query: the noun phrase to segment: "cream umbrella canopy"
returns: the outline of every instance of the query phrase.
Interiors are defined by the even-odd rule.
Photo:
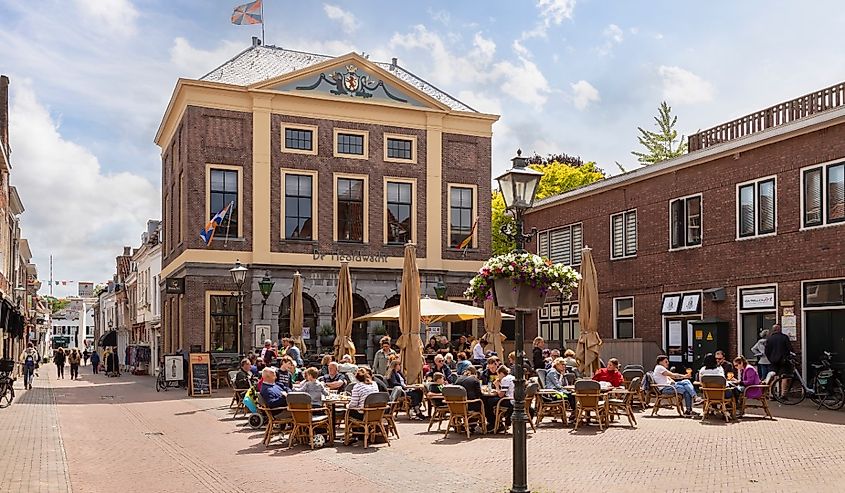
[[[304,317],[302,289],[302,282],[300,273],[296,272],[293,279],[293,283],[291,295],[290,310],[290,332],[293,342],[300,350],[301,354],[305,354],[306,350],[306,346],[302,338],[302,334]]]
[[[494,350],[499,357],[503,357],[503,347],[502,343],[506,338],[501,332],[501,325],[503,316],[501,310],[497,307],[492,299],[486,299],[484,302],[484,317],[486,337],[487,341],[493,344]]]
[[[464,304],[425,297],[420,299],[420,315],[422,323],[428,325],[440,322],[460,322],[483,318],[487,317],[485,309]],[[399,305],[371,313],[354,319],[353,322],[385,321],[400,319],[400,310]],[[514,318],[509,315],[505,315],[504,318]]]
[[[422,351],[423,345],[420,336],[420,279],[416,264],[416,250],[414,245],[409,243],[405,248],[399,310],[399,323],[401,334],[396,344],[400,347],[400,355],[403,371],[407,382],[413,384],[422,382],[423,355]]]
[[[353,305],[352,288],[348,262],[342,262],[338,280],[337,299],[335,312],[336,328],[336,338],[334,344],[335,348],[335,356],[338,361],[346,354],[355,355],[355,346],[351,338],[352,332]]]
[[[602,341],[598,333],[598,327],[599,305],[596,269],[592,258],[591,249],[585,247],[582,251],[581,276],[582,276],[578,289],[580,334],[576,350],[576,357],[579,362],[579,371],[591,374],[599,368],[599,357]]]

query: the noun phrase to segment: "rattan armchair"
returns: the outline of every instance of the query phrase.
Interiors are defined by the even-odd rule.
[[[641,377],[634,377],[626,386],[627,392],[621,398],[614,396],[612,391],[606,400],[608,409],[608,414],[612,416],[626,416],[631,426],[636,428],[637,425],[633,410],[633,400],[637,394],[636,390],[640,389]]]
[[[702,420],[706,418],[709,411],[722,413],[727,423],[735,414],[735,406],[733,398],[727,390],[727,381],[724,376],[716,375],[705,375],[700,378],[701,382],[701,389],[704,399],[702,414]],[[730,415],[727,413],[730,409]]]
[[[771,389],[774,378],[777,375],[771,371],[761,383],[762,384],[746,386],[743,390],[739,402],[739,412],[743,414],[745,413],[746,408],[754,408],[763,409],[768,418],[773,419],[768,403],[771,396]],[[750,398],[746,396],[749,389],[755,389],[758,388],[762,390],[762,394],[757,398]],[[750,404],[748,400],[755,400],[759,402],[759,404]]]
[[[287,394],[288,410],[292,416],[293,422],[293,426],[288,441],[288,448],[291,449],[298,439],[307,439],[312,449],[314,449],[314,440],[315,430],[324,429],[330,443],[334,441],[333,426],[326,407],[313,408],[310,395],[303,392],[291,392]]]
[[[647,401],[650,401],[651,395],[656,399],[652,409],[652,416],[657,414],[658,410],[664,407],[664,403],[668,403],[670,408],[675,408],[680,416],[683,416],[683,396],[677,392],[677,390],[672,384],[655,384],[652,372],[647,372],[646,377],[649,383]]]
[[[467,400],[467,393],[464,387],[457,385],[447,385],[443,387],[443,394],[445,402],[448,408],[448,423],[444,438],[448,437],[450,429],[454,429],[458,433],[466,432],[467,439],[470,437],[470,427],[474,425],[480,426],[483,433],[487,434],[487,423],[483,403],[480,399]],[[476,411],[469,409],[470,404],[477,403],[480,410]]]
[[[385,425],[384,416],[387,411],[389,397],[386,392],[378,392],[369,395],[365,398],[362,418],[353,417],[350,413],[351,409],[347,409],[345,419],[346,423],[344,435],[344,444],[348,446],[353,435],[362,435],[364,442],[364,448],[367,448],[371,440],[379,436],[383,437],[389,447],[390,443]]]
[[[608,422],[608,410],[606,402],[602,399],[601,392],[601,386],[599,382],[586,379],[575,381],[576,412],[574,429],[577,430],[582,419],[589,421],[592,412],[593,412],[601,430]]]

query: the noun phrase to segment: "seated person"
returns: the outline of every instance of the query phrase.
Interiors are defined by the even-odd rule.
[[[457,361],[455,373],[458,375],[463,375],[468,368],[473,366],[471,362],[467,358],[467,353],[462,351],[457,354]]]
[[[468,401],[483,399],[481,384],[477,376],[477,370],[474,366],[470,366],[462,375],[457,378],[455,385],[459,385],[465,388]],[[472,402],[468,404],[468,410],[473,411],[480,412],[482,404],[481,402]]]
[[[235,377],[233,384],[235,389],[240,390],[248,390],[251,386],[251,381],[253,377],[252,366],[249,360],[245,358],[241,361],[241,365]]]
[[[363,368],[359,368],[355,374],[356,385],[352,388],[351,398],[347,406],[348,411],[348,416],[357,419],[363,419],[364,415],[363,411],[366,398],[370,394],[379,392],[377,385],[372,380],[369,373]]]
[[[734,373],[734,368],[730,361],[727,360],[723,351],[719,350],[714,354],[717,363],[721,367],[726,377],[730,373]]]
[[[446,363],[446,358],[439,354],[434,357],[434,364],[431,368],[426,376],[427,379],[430,379],[435,373],[439,373],[443,374],[446,381],[451,381],[451,377],[452,371]]]
[[[287,407],[287,403],[286,396],[290,389],[280,386],[276,379],[276,371],[271,367],[267,367],[262,372],[262,382],[260,390],[260,394],[266,407],[273,409],[283,408]],[[274,412],[273,415],[278,415],[278,412]]]
[[[452,370],[456,369],[456,365],[453,354],[450,352],[451,353],[446,353],[444,356],[444,361],[446,366]]]
[[[564,353],[564,358],[566,367],[577,369],[578,367],[578,363],[575,357],[576,356],[575,352],[571,349],[567,349]]]
[[[450,344],[447,337],[445,335],[441,335],[437,341],[437,352],[442,355],[444,355],[450,351]]]
[[[465,335],[461,335],[457,341],[453,345],[453,349],[456,354],[460,352],[466,352],[470,350],[469,342]]]
[[[328,367],[329,363],[333,361],[333,359],[332,355],[327,354],[322,357],[321,361],[321,365],[320,372],[321,370],[321,375],[325,375],[328,374]]]
[[[410,408],[411,419],[420,420],[424,419],[420,407],[423,396],[422,389],[409,387],[402,372],[400,360],[396,359],[389,364],[387,378],[388,385],[392,390],[391,401],[395,401],[398,396],[405,395],[410,399]]]
[[[318,381],[319,373],[319,369],[312,367],[310,367],[303,371],[304,377],[305,377],[304,381],[294,386],[295,390],[309,394],[311,397],[312,403],[312,407],[322,407],[323,401],[323,397],[328,395],[329,393],[324,384]]]
[[[515,377],[511,374],[507,366],[502,365],[497,369],[498,378],[494,385],[500,400],[496,403],[501,407],[505,407],[509,408],[506,417],[505,430],[510,426],[510,419],[513,409],[513,403],[515,387]],[[492,420],[495,425],[495,406],[493,406],[492,410],[493,420]]]
[[[436,353],[438,348],[438,341],[436,336],[431,336],[428,343],[425,347],[424,349],[424,353],[429,354]]]
[[[292,388],[293,384],[300,380],[301,380],[294,362],[288,355],[281,358],[281,367],[277,371],[276,379],[279,383],[281,385],[288,388]]]
[[[390,390],[382,379],[375,378],[372,368],[364,368],[367,372],[370,378],[377,386],[380,392],[389,392]]]
[[[700,369],[698,373],[699,382],[703,376],[718,376],[727,377],[722,367],[718,362],[716,356],[712,353],[707,353],[704,357],[702,361],[703,366]]]
[[[426,397],[432,400],[435,406],[443,405],[443,400],[442,396],[445,383],[444,375],[439,372],[435,372],[432,376],[431,382],[428,386],[428,390],[426,393]]]
[[[263,369],[267,366],[264,361],[262,357],[257,357],[256,360],[255,365],[259,378],[261,377],[261,373]]]
[[[354,363],[353,358],[350,354],[345,354],[341,359],[341,361],[338,366],[338,370],[343,373],[349,373],[353,374],[357,372],[358,366]]]
[[[564,390],[566,383],[563,378],[566,369],[565,360],[559,357],[553,361],[551,368],[547,371],[545,388],[557,391],[558,395],[549,395],[543,394],[542,399],[549,401],[554,401],[560,399],[567,399],[570,409],[574,413],[576,404],[576,400],[574,394]]]
[[[674,373],[669,370],[669,358],[665,355],[659,355],[656,359],[656,365],[652,373],[654,384],[659,385],[665,385],[669,386],[662,390],[663,393],[669,393],[676,392],[682,396],[686,407],[685,416],[689,417],[693,416],[692,405],[693,407],[693,401],[697,396],[696,392],[691,382],[683,375]]]
[[[343,391],[347,384],[349,383],[346,375],[340,372],[339,371],[337,362],[332,361],[328,363],[328,369],[327,373],[318,379],[330,390],[334,390],[339,392]]]
[[[488,344],[487,340],[482,337],[472,348],[472,359],[474,364],[482,365],[485,361],[485,351]]]
[[[492,356],[487,359],[487,367],[482,371],[480,379],[483,385],[488,385],[492,386],[497,379],[497,371],[500,365],[499,357]]]
[[[304,365],[299,348],[294,344],[293,338],[283,338],[282,342],[284,346],[284,353],[286,356],[290,356],[295,363],[298,367],[302,367]]]
[[[523,356],[522,364],[524,375],[526,379],[531,377],[535,375],[535,373],[530,362],[527,357]],[[515,372],[515,367],[516,357],[515,352],[511,351],[508,355],[508,367],[512,374],[516,373]]]
[[[761,384],[761,379],[754,366],[750,365],[744,356],[740,355],[734,359],[734,365],[738,371],[740,378],[733,380],[737,385],[732,389],[735,401],[738,406],[741,397],[744,390],[748,386]],[[762,396],[763,388],[747,389],[746,398],[751,399],[758,399]],[[738,416],[743,414],[737,407]]]
[[[558,349],[554,349],[550,351],[548,359],[547,357],[545,363],[545,367],[547,370],[549,369],[553,366],[554,362],[557,358],[561,357],[561,353]]]
[[[615,358],[611,358],[608,362],[606,368],[601,368],[597,370],[593,377],[593,380],[601,382],[609,382],[614,387],[621,387],[624,383],[624,379],[622,374],[619,370],[619,361]]]

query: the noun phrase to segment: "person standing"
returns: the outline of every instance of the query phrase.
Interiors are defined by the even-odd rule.
[[[769,374],[770,362],[765,353],[766,341],[769,334],[769,330],[763,330],[760,334],[760,338],[751,349],[752,354],[757,357],[757,364],[758,376],[764,378]]]
[[[294,344],[293,339],[289,338],[284,338],[282,342],[285,347],[284,354],[292,359],[296,363],[297,367],[304,367],[303,361],[301,357],[301,353],[299,348]]]
[[[57,376],[60,380],[64,378],[64,368],[66,360],[66,356],[63,348],[59,347],[54,352],[53,359],[55,364],[57,368]]]
[[[545,340],[541,337],[536,337],[533,342],[532,359],[533,367],[536,369],[541,368],[545,368],[545,358],[543,354],[543,351],[545,347]]]
[[[389,357],[397,353],[391,348],[389,337],[384,337],[380,340],[381,350],[375,353],[372,369],[374,374],[383,376],[386,374],[388,367]]]
[[[766,338],[764,354],[769,361],[773,370],[779,375],[784,374],[790,374],[792,371],[792,366],[790,360],[790,356],[793,351],[789,337],[782,333],[780,324],[776,324],[772,326],[769,336]]]
[[[82,353],[83,365],[84,366],[88,364],[88,362],[90,355],[90,350],[87,346]]]
[[[34,372],[38,365],[39,356],[32,342],[29,342],[24,350],[21,354],[19,360],[23,370],[24,384],[24,389],[31,389]]]
[[[68,356],[68,361],[70,365],[70,375],[72,380],[76,380],[78,377],[79,368],[82,357],[78,349],[74,347],[70,352]]]
[[[99,370],[100,357],[97,351],[96,350],[92,350],[90,357],[92,368],[93,375],[94,374],[98,374]]]

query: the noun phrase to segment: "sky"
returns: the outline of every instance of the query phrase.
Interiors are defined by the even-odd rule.
[[[417,0],[321,1],[265,0],[266,44],[330,55],[363,52],[376,62],[399,58],[399,64],[478,110],[502,115],[493,128],[493,176],[506,170],[518,147],[528,154],[567,153],[595,162],[609,174],[640,167],[630,152],[637,149],[637,126],[650,127],[660,101],[668,101],[684,135],[845,80],[845,62],[837,36],[845,24],[845,11],[837,1],[806,2],[767,0],[690,2],[614,0]],[[123,245],[138,247],[147,220],[160,218],[160,150],[152,141],[178,77],[199,78],[249,46],[251,36],[260,35],[260,27],[231,25],[230,17],[237,0],[0,0],[0,72],[11,77],[12,184],[17,187],[27,211],[22,216],[22,232],[29,239],[42,281],[48,279],[48,256],[54,256],[53,279],[102,282],[110,280]],[[73,294],[77,284],[54,286],[55,295]]]

